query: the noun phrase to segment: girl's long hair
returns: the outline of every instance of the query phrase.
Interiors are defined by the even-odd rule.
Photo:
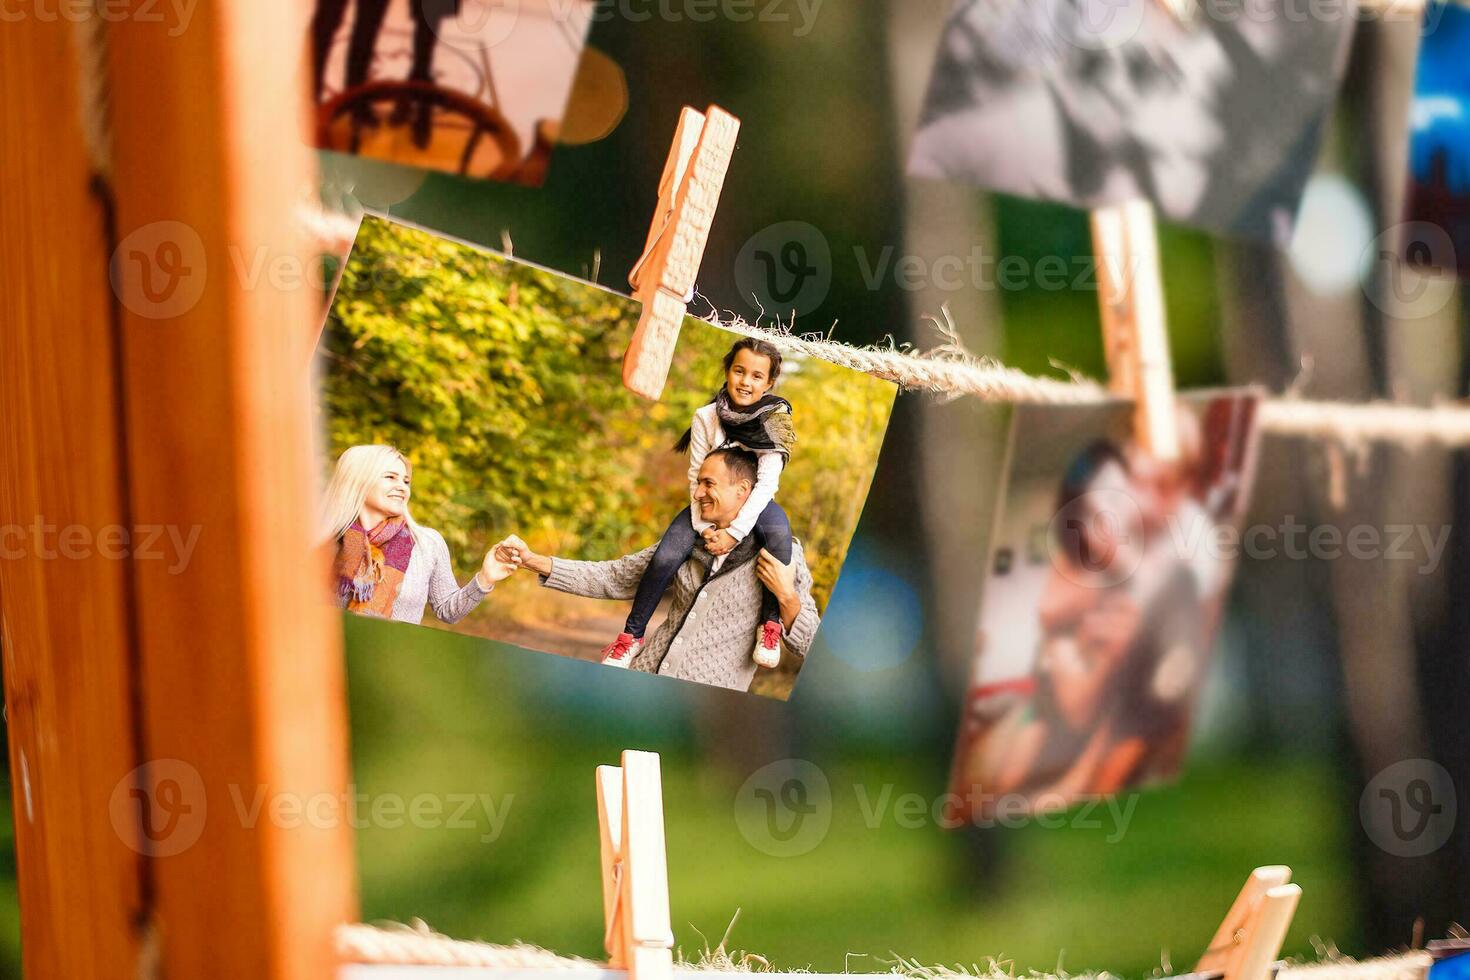
[[[722,376],[727,376],[739,351],[746,350],[769,359],[771,391],[774,389],[782,370],[782,355],[780,349],[768,341],[753,337],[744,337],[734,343],[722,360]],[[692,427],[688,427],[673,447],[673,451],[682,454],[687,454],[692,438]],[[706,404],[714,403],[718,396],[718,392]]]
[[[411,476],[412,468],[406,456],[395,447],[384,445],[358,445],[345,450],[339,458],[323,497],[321,513],[320,533],[323,541],[338,541],[350,525],[360,517],[370,486],[379,479],[393,462],[401,462]],[[412,534],[417,538],[417,527],[405,506],[404,516]]]

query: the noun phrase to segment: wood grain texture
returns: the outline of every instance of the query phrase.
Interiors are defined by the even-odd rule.
[[[298,213],[316,185],[307,135],[303,43],[307,7],[287,0],[201,0],[185,30],[160,20],[127,19],[110,26],[117,235],[142,255],[121,285],[128,487],[136,520],[200,531],[196,550],[182,575],[157,565],[137,567],[138,632],[144,749],[150,759],[180,759],[197,770],[209,815],[197,842],[179,854],[155,859],[152,872],[163,973],[170,977],[324,978],[333,972],[332,930],[356,917],[351,829],[329,805],[347,790],[345,687],[339,620],[326,601],[327,565],[311,558],[315,472],[307,383],[301,368],[320,309]]]
[[[635,393],[654,400],[661,396],[687,306],[685,300],[693,290],[739,130],[739,119],[713,105],[703,116],[688,107],[683,112],[661,182],[660,203],[656,210],[645,254],[634,274],[638,284],[634,296],[644,305],[624,359],[623,385]],[[676,183],[671,202],[666,202],[671,177]],[[699,135],[691,153],[689,143],[696,130]]]
[[[116,358],[104,209],[90,189],[92,175],[79,121],[75,28],[66,19],[29,17],[5,24],[0,37],[0,298],[0,359],[7,371],[0,393],[0,618],[25,974],[29,977],[135,977],[137,970],[144,861],[112,826],[109,804],[113,791],[137,764],[130,693],[128,583],[132,562],[117,556],[118,530],[129,523],[118,449]],[[105,531],[108,555],[102,556],[99,538]]]
[[[1160,460],[1173,460],[1179,455],[1174,383],[1166,325],[1162,278],[1153,208],[1147,201],[1139,200],[1092,211],[1091,224],[1097,268],[1100,312],[1111,391],[1135,401],[1135,434],[1142,448]]]

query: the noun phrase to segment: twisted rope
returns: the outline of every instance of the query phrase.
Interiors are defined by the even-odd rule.
[[[335,946],[339,958],[343,963],[430,966],[487,967],[502,969],[603,969],[601,965],[585,960],[561,956],[533,946],[520,944],[505,946],[457,940],[436,933],[419,919],[409,925],[396,924],[382,927],[354,924],[339,926],[335,935]]]
[[[947,320],[934,322],[948,342],[935,350],[923,353],[895,346],[859,348],[817,337],[793,335],[785,326],[770,328],[750,324],[738,317],[710,319],[713,324],[742,334],[770,340],[790,351],[817,357],[894,382],[906,389],[977,397],[985,401],[1039,404],[1099,404],[1116,398],[1098,383],[1073,373],[1069,379],[1034,377],[994,361],[969,354],[959,342]],[[1356,450],[1371,442],[1391,442],[1410,448],[1433,446],[1452,448],[1470,446],[1470,408],[1454,405],[1417,406],[1390,402],[1358,403],[1305,401],[1292,397],[1266,399],[1257,420],[1262,432],[1279,437],[1309,438]]]
[[[336,935],[336,948],[341,962],[354,964],[469,967],[514,970],[523,969],[604,970],[606,965],[578,958],[565,957],[528,945],[503,946],[455,940],[435,932],[417,919],[410,925],[373,926],[357,924],[339,926]],[[1337,957],[1320,963],[1283,965],[1276,974],[1276,980],[1424,980],[1434,958],[1427,951],[1417,950],[1398,955],[1359,961]],[[932,979],[956,975],[956,972],[903,961],[896,974]],[[741,962],[722,969],[718,960],[699,964],[678,963],[675,968],[714,972],[753,972]],[[1030,980],[1049,980],[1042,974],[1030,974]]]

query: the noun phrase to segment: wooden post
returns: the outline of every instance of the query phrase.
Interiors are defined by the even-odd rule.
[[[128,846],[109,818],[111,796],[139,761],[132,699],[134,610],[130,605],[131,568],[127,561],[100,557],[123,547],[119,534],[130,521],[122,470],[117,334],[106,268],[110,251],[104,200],[88,191],[93,172],[81,123],[77,45],[80,35],[65,19],[24,16],[0,30],[0,253],[0,359],[7,377],[0,387],[0,630],[25,976],[32,977],[133,977],[138,974],[145,859]]]
[[[47,561],[36,552],[0,563],[0,607],[4,614],[26,967],[34,976],[135,977],[145,956],[168,977],[313,978],[334,974],[333,927],[356,918],[351,828],[343,809],[347,785],[345,691],[338,620],[325,601],[326,568],[312,558],[315,469],[307,388],[299,369],[320,310],[298,212],[317,180],[305,132],[304,15],[290,0],[238,4],[201,0],[188,23],[115,11],[102,23],[28,17],[0,32],[0,70],[6,82],[0,128],[5,255],[0,346],[15,377],[0,388],[6,421],[0,443],[0,527],[17,522],[75,523],[98,541],[88,557]],[[131,558],[109,560],[99,545],[107,524],[133,528]],[[72,83],[110,98],[110,129]]]
[[[1167,333],[1157,238],[1152,207],[1147,201],[1137,200],[1091,212],[1091,226],[1096,260],[1101,319],[1111,390],[1135,402],[1135,433],[1141,447],[1159,460],[1176,460],[1179,454],[1174,385]]]

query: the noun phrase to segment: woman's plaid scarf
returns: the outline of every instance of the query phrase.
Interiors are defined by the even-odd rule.
[[[727,389],[722,387],[714,400],[727,445],[737,445],[754,452],[776,451],[788,458],[796,441],[791,404],[782,397],[767,394],[750,406],[741,407],[734,405],[729,398]]]
[[[414,540],[406,519],[399,517],[385,520],[370,531],[366,530],[359,521],[354,521],[343,534],[339,541],[334,567],[338,585],[339,600],[348,610],[366,615],[389,618],[414,548]]]

